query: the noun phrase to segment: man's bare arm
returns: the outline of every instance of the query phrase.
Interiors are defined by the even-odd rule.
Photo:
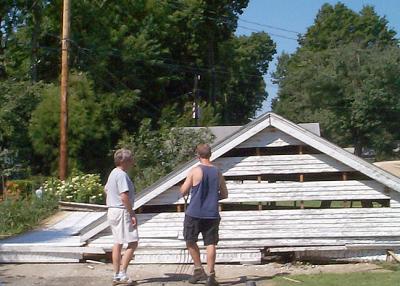
[[[132,219],[132,222],[135,227],[136,224],[136,216],[134,211],[133,208],[132,204],[129,197],[129,193],[128,192],[124,192],[120,194],[121,200],[126,209],[130,214]]]
[[[185,181],[181,187],[180,190],[181,194],[184,196],[188,194],[193,185],[193,171],[191,170],[188,174]]]
[[[219,196],[220,200],[222,200],[228,198],[228,192],[225,180],[222,174],[223,173],[219,173]]]

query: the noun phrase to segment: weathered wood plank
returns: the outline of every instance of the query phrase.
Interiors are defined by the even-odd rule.
[[[307,131],[293,123],[275,114],[271,114],[271,125],[301,141],[319,151],[331,157],[336,159],[350,167],[366,175],[371,178],[376,180],[397,191],[400,192],[400,179],[389,173],[384,171],[377,167],[333,144],[326,140]]]
[[[0,253],[0,263],[77,263],[83,257],[82,254],[70,253],[72,254],[64,253],[59,254],[55,253],[49,254],[34,253],[36,252],[22,253],[10,252],[8,253]]]
[[[301,210],[297,209],[287,210],[238,211],[224,211],[220,213],[223,221],[246,221],[269,220],[284,220],[322,218],[343,218],[347,217],[356,218],[372,218],[376,217],[395,218],[400,218],[400,209],[384,208],[350,208],[346,209],[342,208],[337,209],[309,209]],[[157,214],[137,214],[139,224],[149,221],[149,223],[154,222],[166,223],[176,221],[183,222],[185,213],[161,213]]]
[[[283,132],[279,130],[272,130],[269,128],[267,128],[252,137],[239,145],[235,148],[242,148],[265,147],[280,147],[294,145],[304,145],[304,143]]]
[[[166,249],[167,250],[156,251],[149,253],[135,253],[135,259],[130,263],[135,264],[143,264],[152,263],[150,264],[168,263],[191,264],[192,260],[187,250],[182,249],[177,252]],[[237,251],[239,250],[228,251],[218,250],[216,256],[216,263],[239,262],[261,262],[261,250],[249,250]],[[206,253],[202,248],[200,254],[202,261],[206,261]]]
[[[323,229],[327,229],[340,228],[344,229],[349,228],[364,228],[373,227],[392,228],[396,228],[400,227],[399,222],[394,220],[388,222],[383,220],[382,221],[368,222],[359,222],[355,220],[350,221],[332,220],[327,222],[315,221],[311,221],[301,222],[300,226],[298,221],[292,221],[289,223],[282,223],[262,221],[256,224],[250,224],[244,223],[239,225],[237,224],[226,224],[222,223],[220,226],[220,231],[231,230],[248,230],[250,231],[267,229],[272,230],[276,230],[290,228],[301,230],[319,228],[323,231]],[[145,233],[148,237],[152,233],[156,233],[153,225],[151,226],[144,226],[140,228],[141,233]],[[169,231],[182,231],[182,225],[175,225],[173,226],[164,226],[168,227]]]
[[[237,157],[225,157],[216,159],[213,163],[220,168],[224,175],[231,175],[235,171],[252,171],[260,169],[264,172],[275,174],[283,172],[288,173],[303,173],[297,170],[309,170],[313,172],[320,170],[325,172],[354,171],[354,170],[340,162],[324,154],[300,154],[298,155],[279,155],[259,156]]]
[[[0,243],[0,253],[10,252],[19,253],[32,253],[32,252],[44,254],[47,253],[51,254],[56,253],[62,254],[60,253],[87,254],[103,254],[105,253],[103,249],[94,247],[62,247],[42,245],[43,246],[28,245],[22,246],[18,244],[10,245],[12,244],[2,245]]]
[[[89,230],[82,235],[81,234],[80,240],[81,242],[85,242],[89,239],[93,237],[99,233],[109,228],[109,222],[107,221],[105,221],[100,224]]]
[[[346,246],[345,245],[339,246],[341,245],[337,246],[307,246],[287,247],[278,247],[270,248],[269,247],[268,252],[273,253],[290,252],[311,251],[329,251],[336,250],[334,251],[341,250],[347,250]]]
[[[351,180],[349,181],[333,181],[297,182],[274,183],[260,182],[246,182],[241,184],[233,182],[227,182],[227,186],[229,191],[229,198],[221,201],[221,203],[240,202],[245,202],[299,200],[347,200],[370,199],[390,199],[389,194],[385,193],[383,184],[373,181],[361,181]],[[173,187],[149,202],[148,205],[184,204],[184,200],[181,195],[178,187]]]

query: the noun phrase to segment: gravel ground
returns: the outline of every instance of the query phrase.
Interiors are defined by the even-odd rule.
[[[80,286],[103,285],[111,285],[112,269],[112,264],[96,264],[83,263],[79,264],[4,264],[0,265],[0,286],[23,286],[36,285],[55,286],[76,285]],[[358,264],[313,266],[315,265],[298,265],[270,263],[266,265],[217,265],[216,271],[218,280],[220,281],[221,286],[234,285],[245,285],[247,281],[255,281],[257,286],[265,285],[270,286],[274,285],[272,278],[278,275],[301,274],[309,274],[333,272],[337,273],[346,272],[377,271],[382,271],[379,267],[373,264],[362,263]],[[139,285],[160,285],[171,286],[188,285],[187,280],[192,270],[191,266],[183,265],[131,265],[128,271],[131,277],[138,281]]]

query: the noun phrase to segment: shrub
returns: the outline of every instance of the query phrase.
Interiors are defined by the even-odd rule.
[[[38,186],[35,186],[35,183],[31,180],[13,180],[11,181],[7,181],[6,185],[5,196],[6,197],[17,199],[21,197],[25,197],[31,194]]]
[[[33,195],[29,195],[19,200],[11,199],[6,199],[0,203],[0,237],[18,234],[31,229],[38,225],[40,221],[54,213],[56,211],[58,204],[58,199],[50,193],[45,193],[40,199]]]
[[[85,203],[104,203],[105,194],[104,193],[104,189],[101,183],[100,176],[96,174],[79,174],[72,177],[65,181],[53,178],[48,180],[43,184],[43,188],[45,192],[50,192],[55,194],[60,200],[72,202]]]
[[[132,136],[125,136],[119,143],[117,147],[124,147],[130,149],[134,154],[135,165],[130,174],[132,178],[135,178],[135,186],[137,191],[140,191],[154,183],[157,180],[170,172],[179,165],[190,159],[195,157],[194,149],[197,144],[204,143],[209,143],[214,140],[214,136],[209,129],[204,129],[196,130],[185,128],[171,128],[168,126],[159,130],[151,130],[151,121],[147,119],[143,121],[139,131]]]

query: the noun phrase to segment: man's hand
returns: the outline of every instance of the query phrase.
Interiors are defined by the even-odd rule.
[[[133,226],[136,226],[137,224],[137,220],[136,215],[134,212],[132,215],[131,213],[131,218]]]

